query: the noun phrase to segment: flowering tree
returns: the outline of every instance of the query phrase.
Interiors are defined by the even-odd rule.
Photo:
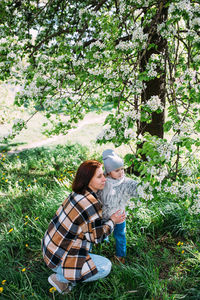
[[[91,0],[80,1],[64,0],[32,0],[20,1],[2,0],[0,6],[1,21],[0,30],[0,80],[8,80],[22,86],[16,98],[16,104],[32,107],[34,114],[41,110],[52,124],[51,129],[46,129],[47,134],[65,133],[88,112],[95,108],[100,112],[105,104],[111,104],[113,108],[105,121],[105,130],[97,137],[100,143],[111,141],[117,146],[123,143],[136,143],[143,146],[138,148],[138,154],[147,158],[147,162],[142,162],[133,154],[126,156],[127,165],[134,164],[136,169],[147,176],[144,189],[145,194],[141,194],[141,198],[155,197],[153,193],[158,191],[162,182],[165,193],[177,177],[181,180],[188,174],[184,166],[191,171],[191,159],[192,151],[196,151],[200,145],[198,137],[200,130],[199,109],[200,95],[199,91],[200,39],[200,1],[190,0],[103,0],[99,1]],[[26,125],[25,120],[16,120],[11,136]],[[193,201],[199,197],[196,186],[192,186],[194,194]],[[172,138],[164,140],[164,131]],[[63,120],[63,115],[69,116],[67,120]],[[186,196],[192,190],[187,188]]]

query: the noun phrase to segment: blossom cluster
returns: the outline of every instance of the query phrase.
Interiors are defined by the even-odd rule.
[[[151,98],[146,102],[145,106],[149,107],[152,111],[157,111],[158,109],[162,109],[162,110],[164,109],[162,103],[161,105],[161,101],[159,97],[157,96],[151,96]]]
[[[117,44],[116,49],[118,49],[123,51],[124,50],[134,49],[135,46],[133,42],[131,41],[126,42],[120,41],[118,45]]]
[[[191,5],[190,1],[188,0],[183,0],[181,1],[170,3],[169,7],[169,11],[168,11],[170,14],[182,12],[186,12],[191,16],[192,16],[193,8]]]
[[[116,136],[116,131],[112,128],[109,126],[108,127],[104,129],[98,134],[96,140],[97,138],[97,141],[104,139],[106,140],[110,140],[114,137]]]
[[[161,185],[162,182],[168,174],[168,171],[166,167],[165,166],[155,167],[157,166],[152,166],[147,168],[147,173],[154,177]],[[159,190],[161,190],[161,186],[159,186]],[[158,190],[158,186],[156,189]]]
[[[193,204],[189,209],[189,213],[192,214],[199,214],[200,212],[200,191],[195,197],[193,200]]]
[[[139,197],[147,201],[152,200],[153,198],[153,193],[152,195],[153,187],[149,184],[151,183],[146,182],[148,183],[142,182],[139,186],[138,184],[137,190]]]
[[[166,162],[170,162],[170,161],[174,154],[176,150],[176,149],[175,145],[172,143],[163,142],[159,140],[157,140],[155,144],[156,144],[158,153],[159,153],[160,157],[164,157]]]
[[[157,69],[156,71],[157,67],[157,64],[153,62],[149,63],[148,63],[146,68],[147,70],[147,76],[150,77],[156,77],[157,75]]]
[[[133,132],[135,131],[131,128],[128,128],[124,130],[124,138],[127,139],[132,139],[130,140],[136,139],[136,132]]]
[[[105,139],[106,141],[111,140],[115,137],[116,137],[127,140],[132,140],[136,139],[136,131],[134,127],[135,121],[139,119],[141,115],[134,110],[132,109],[129,110],[125,110],[119,114],[114,115],[110,114],[111,117],[112,115],[111,121],[109,121],[109,126],[108,126],[99,133],[97,137],[97,141],[101,141],[101,140]],[[118,96],[118,93],[114,94],[116,96]],[[113,116],[115,121],[113,123]]]
[[[90,44],[90,48],[94,47],[95,46],[101,49],[103,49],[107,46],[105,44],[98,40]]]

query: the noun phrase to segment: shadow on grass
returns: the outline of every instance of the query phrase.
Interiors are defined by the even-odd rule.
[[[2,151],[7,152],[13,150],[13,147],[16,147],[21,145],[25,145],[28,143],[22,142],[17,142],[19,143],[14,143],[0,144],[0,152],[4,152]]]

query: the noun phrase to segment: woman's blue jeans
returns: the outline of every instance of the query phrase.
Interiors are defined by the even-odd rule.
[[[116,244],[116,256],[121,257],[125,257],[126,255],[126,222],[124,221],[123,223],[117,224],[115,225],[114,232],[114,236]],[[108,242],[109,241],[108,237],[104,240]]]
[[[102,256],[90,253],[89,254],[93,261],[96,266],[98,273],[87,279],[82,282],[89,282],[98,280],[98,279],[106,277],[109,273],[110,273],[112,264],[111,264],[110,260]],[[69,282],[62,274],[62,270],[61,266],[59,266],[56,268],[52,270],[56,273],[57,280],[61,282],[67,283]],[[76,284],[71,284],[74,285]]]

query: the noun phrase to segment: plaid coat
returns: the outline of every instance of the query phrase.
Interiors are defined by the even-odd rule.
[[[102,218],[102,211],[101,204],[97,198],[96,194],[92,192],[87,192],[83,195],[72,193],[69,196],[58,209],[50,223],[42,241],[42,248],[44,260],[48,267],[52,269],[61,264],[63,275],[66,279],[72,282],[76,282],[83,281],[92,276],[98,272],[94,263],[88,253],[91,245],[91,243],[99,243],[114,230],[114,225],[111,220],[103,221]]]

